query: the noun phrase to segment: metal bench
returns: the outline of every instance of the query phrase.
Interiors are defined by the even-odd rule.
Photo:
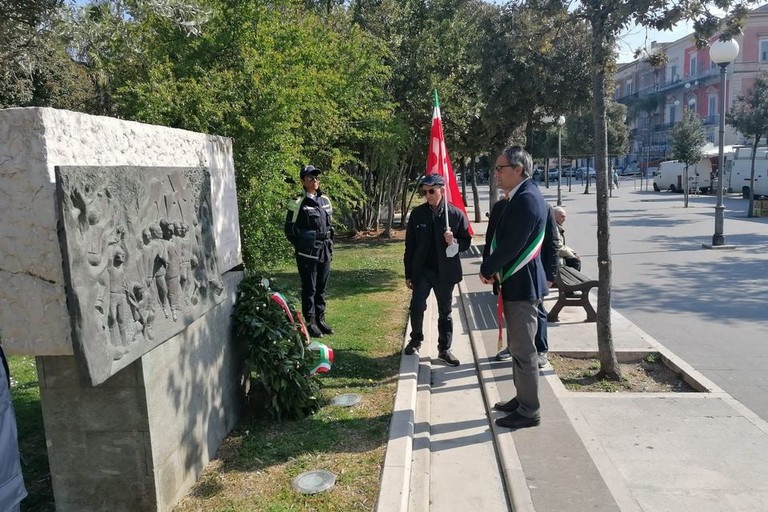
[[[563,307],[570,306],[579,306],[583,307],[587,315],[585,322],[596,322],[596,312],[589,301],[589,293],[592,288],[598,286],[598,281],[590,278],[584,274],[571,267],[563,266],[559,269],[556,280],[556,284],[558,291],[558,299],[546,318],[550,322],[557,322],[559,314]]]

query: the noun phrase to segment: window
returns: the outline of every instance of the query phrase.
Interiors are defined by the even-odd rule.
[[[674,124],[676,121],[676,106],[674,105],[670,105],[668,111],[667,122],[670,124]]]
[[[632,94],[632,83],[631,81],[627,81],[625,84],[625,96],[630,96],[628,95]]]
[[[760,40],[759,45],[759,50],[760,56],[759,58],[760,62],[768,62],[768,40]]]
[[[696,54],[691,54],[689,57],[689,74],[690,76],[694,76],[698,74],[697,65],[697,58]]]
[[[678,79],[677,67],[678,66],[674,65],[670,67],[669,79],[670,81],[674,81]]]
[[[710,95],[708,98],[708,114],[709,116],[713,116],[717,115],[717,99],[716,95]]]

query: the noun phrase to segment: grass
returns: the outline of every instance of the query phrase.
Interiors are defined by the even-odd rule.
[[[340,242],[336,245],[329,286],[327,318],[337,333],[324,339],[334,350],[335,359],[331,372],[322,377],[324,398],[329,400],[339,393],[359,393],[363,402],[350,408],[327,405],[311,417],[298,421],[275,424],[256,411],[229,436],[190,494],[175,508],[175,512],[207,511],[228,512],[263,511],[267,512],[300,511],[332,512],[373,510],[377,499],[380,473],[387,442],[402,342],[407,315],[407,293],[402,276],[402,242],[373,239]],[[325,469],[337,475],[336,485],[331,491],[316,495],[299,495],[291,489],[291,479],[310,469]],[[299,283],[296,271],[291,266],[271,275],[280,284],[298,290]]]
[[[11,393],[19,431],[19,445],[23,473],[28,496],[22,503],[21,510],[31,512],[51,512],[55,511],[50,475],[40,399],[40,394],[34,356],[13,356],[8,358],[11,377]]]
[[[387,444],[402,343],[407,317],[407,291],[402,274],[402,241],[365,238],[336,243],[329,287],[327,318],[337,333],[322,340],[334,349],[335,359],[331,372],[321,377],[324,397],[329,401],[336,394],[357,393],[362,395],[362,403],[349,408],[327,405],[314,415],[303,420],[276,424],[256,410],[249,411],[219,449],[216,459],[211,462],[186,498],[175,507],[175,512],[207,511],[214,512],[294,511],[341,512],[373,510],[378,496],[380,472]],[[29,496],[22,504],[22,511],[47,512],[54,510],[35,364],[33,357],[12,357],[11,364],[13,402],[18,418],[23,465]],[[291,479],[309,469],[326,469],[337,475],[336,485],[332,490],[316,495],[299,495],[292,490]],[[291,265],[270,275],[282,285],[299,290],[298,273]]]

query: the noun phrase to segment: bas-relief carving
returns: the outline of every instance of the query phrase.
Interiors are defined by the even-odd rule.
[[[205,169],[125,167],[63,167],[56,167],[58,203],[61,222],[60,236],[67,282],[67,297],[76,349],[94,385],[102,382],[156,346],[173,336],[224,299],[224,288],[218,268],[210,205],[210,176]]]

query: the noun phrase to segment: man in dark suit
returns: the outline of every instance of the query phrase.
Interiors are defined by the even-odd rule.
[[[550,288],[554,285],[559,268],[558,249],[560,245],[559,234],[555,217],[555,210],[547,203],[548,216],[545,234],[540,254],[548,285]],[[538,367],[543,368],[548,362],[548,342],[547,313],[542,300],[538,307],[538,315],[537,330],[535,338],[535,343],[538,355]],[[497,361],[506,361],[512,358],[509,348],[505,347],[494,356]],[[490,240],[495,232],[496,226],[489,222],[485,239]],[[494,209],[498,208],[503,209],[506,205],[506,201],[499,201],[494,205]],[[485,244],[483,258],[487,257],[490,252],[490,244]],[[500,212],[495,216],[498,220]]]
[[[497,403],[494,408],[511,414],[496,420],[497,425],[513,429],[540,425],[540,406],[538,394],[539,379],[538,358],[535,342],[538,306],[548,291],[547,277],[541,260],[540,253],[546,231],[548,213],[545,201],[538,188],[531,179],[532,167],[532,158],[522,147],[514,146],[504,150],[497,159],[494,169],[499,186],[504,191],[507,198],[503,207],[494,208],[489,222],[494,224],[495,230],[490,241],[490,252],[481,265],[480,278],[486,285],[498,280],[502,298],[507,335],[507,342],[514,366],[513,377],[517,395],[509,401]]]

